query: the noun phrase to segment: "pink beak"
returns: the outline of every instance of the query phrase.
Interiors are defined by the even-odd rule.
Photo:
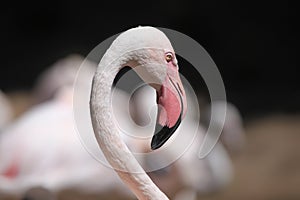
[[[172,76],[167,75],[165,82],[162,85],[159,91],[157,91],[157,95],[158,113],[156,126],[154,135],[151,142],[151,149],[154,150],[160,148],[173,134],[176,131],[185,115],[187,107],[185,92],[178,74],[177,70],[176,73]]]

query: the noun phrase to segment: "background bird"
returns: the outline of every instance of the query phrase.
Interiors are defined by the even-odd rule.
[[[35,88],[44,88],[45,90],[36,89],[34,93],[37,105],[33,105],[11,125],[4,130],[0,140],[0,192],[22,195],[27,191],[37,187],[43,187],[48,190],[55,193],[62,190],[71,188],[88,193],[99,193],[113,190],[130,196],[130,193],[124,191],[124,187],[120,180],[115,176],[112,170],[102,165],[89,154],[81,143],[77,133],[73,117],[73,86],[78,69],[83,61],[82,57],[72,55],[59,61],[47,70],[37,82],[42,85]],[[85,78],[78,80],[81,87],[77,88],[79,93],[86,90],[90,90],[91,80],[97,64],[90,62],[85,67],[86,74],[82,74]],[[114,93],[119,102],[114,103],[115,109],[118,113],[120,124],[123,117],[123,106],[119,103],[129,99],[125,93],[121,91],[117,91]],[[57,82],[53,81],[56,77],[62,81]]]

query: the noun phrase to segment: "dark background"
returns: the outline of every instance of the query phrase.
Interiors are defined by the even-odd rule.
[[[237,2],[210,1],[196,2],[182,1],[178,2],[166,0],[155,3],[151,1],[139,1],[135,2],[123,1],[98,2],[94,3],[86,1],[63,1],[45,1],[38,3],[20,3],[14,2],[1,8],[1,53],[0,88],[6,92],[22,89],[30,89],[39,73],[57,60],[71,53],[78,53],[85,55],[98,44],[112,35],[139,25],[149,25],[174,29],[190,36],[200,43],[209,53],[217,65],[223,77],[227,91],[228,99],[239,107],[244,116],[261,115],[274,112],[295,113],[300,112],[300,94],[298,77],[299,75],[297,53],[299,38],[296,30],[297,26],[296,6],[286,1],[274,2],[263,2],[255,3],[251,1],[247,3]]]

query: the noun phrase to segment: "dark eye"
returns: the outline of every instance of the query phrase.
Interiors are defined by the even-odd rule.
[[[173,60],[173,55],[171,53],[167,53],[165,56],[165,58],[168,63]]]

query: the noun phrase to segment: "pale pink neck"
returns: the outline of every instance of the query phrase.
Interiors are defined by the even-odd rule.
[[[111,91],[113,80],[118,72],[129,60],[118,60],[110,62],[114,56],[113,52],[109,51],[103,56],[93,80],[90,103],[91,116],[94,132],[99,145],[103,152],[107,160],[116,171],[123,181],[139,199],[146,200],[165,200],[169,198],[162,192],[159,189],[152,181],[139,164],[126,145],[122,140],[120,136],[119,131],[113,120],[111,104]]]

